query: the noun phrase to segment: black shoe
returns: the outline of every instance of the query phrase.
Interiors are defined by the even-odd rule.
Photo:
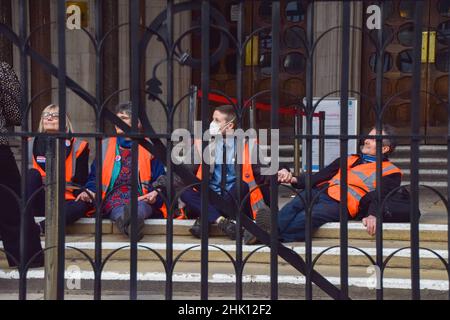
[[[144,233],[145,221],[141,217],[137,217],[137,241],[139,241],[144,237]],[[126,230],[125,229],[125,234],[129,236],[131,240],[131,220],[130,222]]]
[[[265,206],[266,207],[259,208],[256,213],[256,217],[255,221],[256,225],[262,229],[270,234],[271,228],[271,211],[269,207]],[[243,235],[244,239],[244,244],[247,245],[252,245],[261,243],[261,242],[257,237],[247,230],[245,230]]]
[[[219,230],[226,235],[232,240],[235,240],[236,238],[236,224],[230,220],[226,218],[224,218],[219,221],[218,226]]]
[[[121,233],[125,234],[127,229],[126,226],[124,218],[124,216],[121,216],[116,219],[115,224],[117,228],[120,232]],[[126,223],[129,224],[129,222]]]
[[[247,230],[244,230],[243,239],[245,245],[253,245],[261,243],[257,237]]]
[[[260,208],[256,211],[256,215],[255,222],[258,227],[270,234],[271,230],[271,210],[269,207],[265,206],[261,208]]]
[[[201,229],[200,218],[197,218],[192,226],[189,230],[190,233],[195,237],[200,239],[201,237]],[[209,237],[210,225],[211,223],[208,223],[208,235]]]
[[[131,207],[129,204],[125,206],[123,216],[119,217],[116,221],[116,226],[120,232],[130,237],[131,237]],[[139,241],[143,238],[144,234],[145,221],[141,218],[138,215],[137,220],[137,241]]]

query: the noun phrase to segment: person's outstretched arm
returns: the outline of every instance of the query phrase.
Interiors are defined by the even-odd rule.
[[[316,186],[316,185],[329,180],[339,171],[340,165],[340,158],[338,158],[321,170],[311,175],[311,180],[312,186]],[[294,177],[291,181],[292,186],[297,189],[305,189],[306,174],[302,174],[298,177]]]

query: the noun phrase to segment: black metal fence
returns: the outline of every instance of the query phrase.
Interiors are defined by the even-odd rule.
[[[132,125],[128,126],[104,106],[109,97],[102,97],[103,49],[108,30],[102,30],[102,0],[95,1],[95,12],[96,32],[91,38],[96,54],[96,92],[93,96],[66,75],[66,10],[65,1],[57,1],[57,20],[58,68],[42,57],[28,44],[27,19],[28,1],[20,0],[19,26],[21,31],[17,35],[6,25],[0,23],[0,33],[7,37],[20,51],[20,78],[23,90],[22,103],[22,114],[28,114],[30,106],[28,97],[29,57],[40,63],[44,70],[58,80],[60,116],[60,133],[53,135],[60,147],[58,169],[61,173],[65,172],[65,139],[75,136],[95,139],[96,175],[97,190],[101,190],[102,180],[102,139],[108,136],[105,132],[103,123],[105,119],[123,130],[126,136],[133,138],[132,154],[136,154],[139,144],[166,164],[169,184],[164,199],[168,209],[166,241],[167,245],[166,256],[160,258],[166,272],[165,297],[170,300],[173,296],[172,274],[179,257],[173,254],[174,234],[172,212],[179,196],[174,190],[173,183],[175,173],[190,186],[200,185],[202,209],[201,222],[202,229],[201,248],[201,299],[208,299],[208,258],[209,240],[207,236],[207,206],[209,202],[220,204],[237,223],[236,258],[230,258],[236,273],[235,295],[237,299],[243,299],[243,270],[247,260],[242,251],[242,235],[244,228],[256,234],[263,244],[270,247],[270,290],[272,299],[278,299],[278,262],[281,257],[306,277],[305,295],[307,299],[313,299],[313,283],[334,299],[349,299],[349,287],[347,189],[346,160],[349,140],[366,138],[366,135],[348,135],[348,109],[341,107],[340,135],[314,135],[312,129],[313,114],[318,103],[313,104],[314,52],[323,35],[334,29],[340,30],[342,38],[340,96],[341,106],[348,106],[349,94],[358,95],[363,93],[349,91],[350,64],[349,57],[351,31],[368,32],[365,28],[359,29],[350,25],[350,1],[342,1],[342,24],[325,32],[315,39],[314,34],[314,2],[307,2],[306,58],[306,105],[299,101],[298,105],[306,116],[306,133],[297,132],[295,137],[306,142],[306,150],[312,150],[312,142],[317,139],[339,139],[341,160],[340,242],[340,287],[335,286],[314,268],[311,217],[311,206],[317,198],[313,198],[311,193],[312,153],[303,154],[303,160],[306,166],[306,224],[305,259],[279,241],[276,214],[278,210],[278,186],[276,174],[270,178],[270,206],[272,213],[272,234],[268,234],[256,226],[250,218],[240,214],[208,188],[208,179],[198,180],[184,165],[174,165],[170,160],[173,144],[170,139],[174,126],[174,115],[179,103],[174,100],[174,63],[178,63],[176,48],[183,35],[201,31],[201,81],[199,85],[203,93],[200,105],[207,106],[210,89],[210,30],[215,29],[228,39],[229,45],[236,49],[236,91],[237,103],[233,103],[238,115],[238,128],[243,126],[243,117],[248,108],[243,103],[243,64],[246,44],[253,34],[257,34],[260,30],[254,30],[252,34],[244,35],[244,1],[238,1],[239,9],[236,38],[223,26],[211,24],[210,19],[212,8],[209,1],[189,1],[175,4],[173,0],[168,0],[166,9],[160,19],[147,26],[144,33],[140,33],[139,0],[129,0],[130,59],[131,81],[129,89],[133,110]],[[419,190],[419,143],[424,137],[419,133],[420,109],[420,58],[422,37],[421,33],[423,1],[415,1],[413,64],[412,80],[411,133],[402,137],[410,140],[411,150],[411,180],[410,189],[412,201],[410,216],[410,231],[412,298],[420,299],[419,218],[418,208]],[[167,116],[167,130],[165,134],[157,134],[153,128],[142,105],[140,70],[148,44],[153,37],[157,37],[167,52],[167,87],[164,91],[165,97],[157,100],[164,106]],[[271,67],[271,95],[270,129],[279,129],[280,92],[278,83],[280,52],[280,1],[273,1],[271,23],[272,44]],[[70,89],[91,106],[95,114],[96,123],[95,132],[83,134],[65,134],[66,90]],[[381,118],[386,107],[382,99],[383,64],[382,59],[385,48],[382,28],[378,33],[376,71],[377,75],[375,105],[376,122],[377,160],[382,159],[381,142]],[[89,260],[95,273],[94,298],[101,299],[101,277],[103,268],[110,256],[102,257],[102,217],[100,211],[102,200],[99,196],[95,200],[96,215],[95,256]],[[137,265],[138,260],[137,225],[137,198],[131,198],[132,215],[130,253],[130,299],[136,299],[138,294]],[[59,211],[57,298],[64,299],[65,233],[64,209]],[[174,13],[201,9],[201,24],[189,29],[178,39],[174,38]],[[376,260],[364,252],[371,262],[383,271],[388,260],[398,252],[383,258],[382,206],[377,211]],[[7,135],[22,138],[22,173],[28,172],[28,138],[44,135],[31,131],[25,116],[20,132]],[[19,293],[20,299],[26,299],[28,262],[22,260],[19,267],[20,279]],[[22,174],[21,216],[25,217],[27,202],[25,196],[26,175]],[[208,130],[209,109],[201,108],[202,131]],[[133,170],[132,194],[137,194],[138,170]],[[377,161],[376,181],[378,186],[382,176],[381,161]],[[26,245],[24,219],[22,219],[22,251]],[[207,165],[202,166],[202,177],[208,177],[210,173]],[[59,194],[64,196],[65,181],[59,183]],[[439,256],[444,264],[446,271],[450,272],[448,261]],[[383,299],[383,286],[377,292],[377,299]],[[64,207],[64,197],[59,196],[59,209]],[[439,194],[446,206],[449,195]],[[166,34],[160,34],[162,23],[168,29]],[[143,134],[138,129],[138,118],[144,127]],[[137,168],[137,157],[132,157],[132,167]],[[241,178],[242,168],[238,165],[237,180]],[[381,187],[376,195],[381,199]],[[249,195],[240,194],[243,201]]]

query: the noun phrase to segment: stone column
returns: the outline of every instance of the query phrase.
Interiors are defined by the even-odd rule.
[[[322,96],[332,91],[340,89],[341,63],[341,29],[337,29],[330,32],[321,39],[317,46],[314,57],[314,96]],[[315,40],[324,32],[332,27],[341,25],[341,19],[342,3],[329,1],[325,2],[315,2]],[[351,29],[350,46],[350,77],[349,90],[360,91],[362,32],[358,30]],[[363,15],[362,10],[362,2],[355,1],[351,3],[351,26],[361,27]],[[359,98],[352,93],[348,96]],[[331,96],[339,96],[337,93]]]

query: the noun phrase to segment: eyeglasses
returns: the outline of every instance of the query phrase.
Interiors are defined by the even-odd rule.
[[[42,116],[44,119],[55,118],[59,118],[59,113],[55,113],[45,112],[42,115]]]

